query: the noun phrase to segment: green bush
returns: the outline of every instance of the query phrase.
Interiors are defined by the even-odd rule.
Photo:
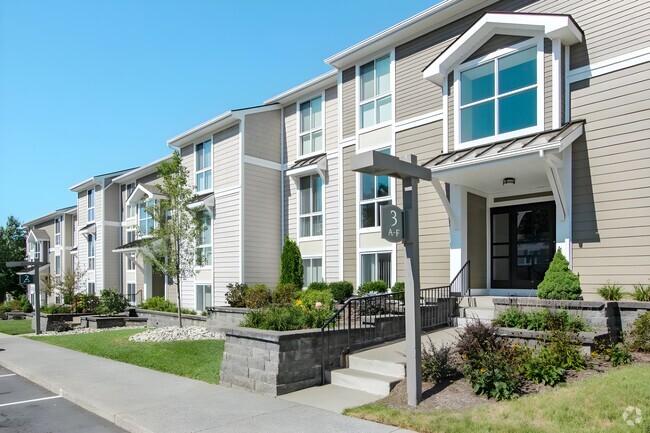
[[[622,288],[620,285],[612,284],[608,283],[601,287],[596,292],[607,301],[617,301],[623,298]]]
[[[281,267],[279,284],[291,283],[300,288],[303,288],[303,274],[304,272],[301,253],[297,243],[286,236],[281,256]]]
[[[73,312],[71,307],[70,306],[62,305],[50,305],[41,308],[41,312],[47,314],[69,314]]]
[[[7,301],[4,305],[8,306],[11,309],[8,311],[21,311],[22,309],[22,301],[19,299],[12,299],[11,301]]]
[[[650,352],[650,311],[648,311],[638,317],[633,324],[633,328],[630,333],[630,341],[632,349],[641,352]]]
[[[261,308],[266,306],[270,304],[272,299],[272,293],[265,284],[256,284],[248,289],[245,294],[244,300],[246,308]]]
[[[32,305],[26,296],[27,295],[22,295],[20,299],[21,299],[21,310],[25,313],[32,313],[33,311],[33,307]]]
[[[263,308],[252,310],[247,313],[240,326],[267,330],[284,331],[317,328],[323,326],[330,316],[330,311],[324,308],[308,309],[293,305],[270,305]]]
[[[632,298],[637,301],[646,302],[650,301],[650,285],[644,286],[641,284],[637,284],[639,285],[634,285],[634,290],[631,295]]]
[[[352,283],[348,281],[329,282],[329,289],[331,292],[333,297],[336,301],[343,302],[352,296],[354,292],[354,287]]]
[[[300,304],[305,308],[310,310],[320,308],[330,311],[333,305],[333,298],[332,293],[328,290],[307,290],[299,293]]]
[[[162,297],[151,297],[140,304],[139,308],[147,310],[167,312],[178,312],[177,305],[166,299]]]
[[[226,300],[231,307],[241,308],[245,307],[245,299],[246,293],[249,289],[247,285],[242,283],[231,283],[227,285],[228,291],[225,296]]]
[[[98,314],[113,315],[124,312],[124,311],[129,305],[128,300],[120,293],[114,290],[110,289],[103,289],[100,293],[99,305],[96,311]]]
[[[0,307],[0,314],[3,314],[12,311],[12,309],[9,305],[5,304],[1,304]]]
[[[181,308],[181,314],[192,315],[197,315],[197,313],[195,310],[186,308]],[[175,304],[174,307],[176,308]],[[174,311],[177,312],[177,310]]]
[[[561,367],[556,366],[551,363],[543,356],[533,356],[523,363],[522,368],[525,377],[533,382],[553,386],[566,380],[566,370]]]
[[[311,282],[307,288],[307,290],[316,290],[318,291],[329,290],[329,286],[328,283],[324,282]]]
[[[432,341],[429,339],[428,345],[423,344],[421,359],[422,380],[433,383],[438,383],[446,379],[452,378],[459,373],[453,364],[452,359],[452,346],[443,344],[440,348],[436,348]]]
[[[374,281],[364,283],[360,286],[358,291],[360,295],[375,293],[386,293],[388,290],[388,284],[382,280]]]
[[[569,267],[568,261],[562,253],[561,249],[557,249],[553,259],[550,264],[549,268],[546,272],[543,281],[538,285],[537,289],[538,297],[542,299],[571,300],[578,300],[581,296],[581,291],[579,278]]]
[[[573,341],[570,333],[559,331],[553,331],[551,338],[539,351],[539,355],[547,364],[567,370],[573,370],[577,371],[584,370],[587,366],[586,360],[582,354],[580,346]]]
[[[396,282],[391,289],[391,293],[397,293],[393,296],[395,300],[399,300],[401,301],[405,300],[405,283],[403,282]]]
[[[92,294],[85,294],[81,293],[74,296],[73,300],[72,307],[75,313],[91,314],[95,313],[99,305],[99,299],[96,295]]]
[[[537,331],[554,331],[579,332],[591,330],[587,323],[583,318],[576,315],[570,314],[565,310],[561,310],[557,312],[552,312],[546,309],[538,311],[524,312],[515,307],[512,307],[507,310],[498,314],[493,322],[495,326],[512,328],[525,329]]]
[[[291,304],[294,302],[298,295],[300,289],[290,282],[285,284],[279,284],[272,293],[272,297],[273,303],[282,305]]]

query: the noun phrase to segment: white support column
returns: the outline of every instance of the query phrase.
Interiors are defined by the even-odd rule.
[[[569,266],[572,267],[572,159],[571,146],[562,153],[563,166],[555,170],[561,192],[562,198],[564,205],[565,215],[563,219],[560,218],[559,212],[556,212],[556,248],[561,248],[563,253],[569,262]]]
[[[466,261],[468,256],[467,251],[467,191],[464,186],[452,184],[450,187],[450,203],[452,211],[456,218],[457,224],[450,227],[450,278],[457,274]]]
[[[145,261],[144,267],[143,278],[143,284],[142,299],[143,301],[152,297],[152,265]]]

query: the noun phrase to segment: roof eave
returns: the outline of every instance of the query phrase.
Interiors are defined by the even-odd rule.
[[[164,157],[132,170],[117,177],[113,179],[113,182],[118,183],[122,183],[142,177],[150,174],[156,172],[159,164],[172,158],[173,155],[168,155]]]
[[[337,82],[337,70],[334,69],[330,71],[292,88],[268,99],[264,101],[264,104],[271,104],[275,103],[286,104],[296,100],[311,93],[313,93],[320,89],[324,89],[336,84]]]

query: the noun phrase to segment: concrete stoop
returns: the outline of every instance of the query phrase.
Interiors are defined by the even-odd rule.
[[[405,364],[398,362],[393,362],[354,355],[350,355],[348,359],[348,367],[330,371],[326,376],[327,381],[333,385],[360,391],[380,396],[387,396],[397,383],[405,377]]]
[[[459,327],[464,327],[473,322],[479,320],[483,322],[492,322],[494,318],[494,310],[493,297],[489,296],[474,296],[464,298],[460,301],[457,315],[454,319],[455,325]]]

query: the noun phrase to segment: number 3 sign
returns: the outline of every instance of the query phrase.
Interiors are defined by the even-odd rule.
[[[381,207],[381,228],[382,238],[390,242],[397,243],[402,242],[404,238],[403,211],[398,206],[390,205],[385,205]]]

